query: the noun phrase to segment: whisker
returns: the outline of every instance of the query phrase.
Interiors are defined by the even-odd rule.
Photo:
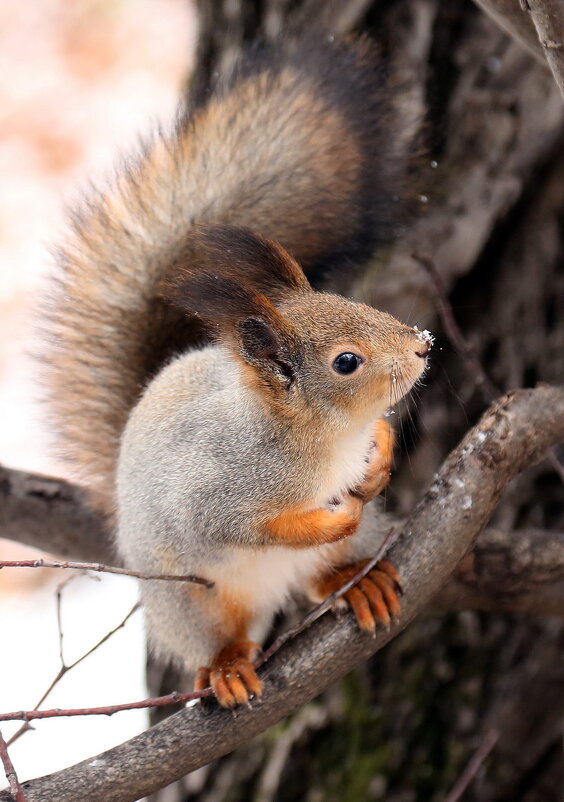
[[[398,371],[400,382],[400,388],[402,391],[402,399],[404,403],[405,414],[406,414],[410,424],[410,430],[413,436],[418,432],[418,427],[416,423],[414,415],[411,408],[411,403],[415,403],[417,407],[416,399],[413,398],[410,393],[410,384],[405,380],[401,366],[398,366]],[[412,475],[415,475],[413,464],[410,458],[409,450],[406,447],[406,455]],[[407,447],[407,440],[403,439]]]
[[[395,406],[399,404],[408,389],[408,385],[403,378],[401,366],[395,359],[392,365],[390,385],[391,406]],[[406,444],[403,416],[400,409],[398,412],[399,425],[400,433],[400,442]],[[407,458],[413,475],[413,467],[409,455],[406,450]]]
[[[448,373],[443,364],[439,362],[439,365],[443,374],[444,381],[444,385],[449,393],[450,393],[459,406],[464,416],[466,426],[470,426],[470,422],[466,407],[462,398],[455,388],[451,381]]]
[[[414,324],[410,322],[411,316],[416,303],[418,301],[421,294],[424,286],[420,285],[413,294],[412,297],[411,305],[405,319],[406,324],[413,327]],[[419,325],[419,320],[416,320],[415,323]]]

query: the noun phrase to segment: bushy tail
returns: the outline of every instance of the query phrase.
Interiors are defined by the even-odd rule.
[[[367,39],[345,44],[316,39],[254,52],[193,112],[182,113],[172,133],[155,135],[107,187],[85,199],[72,218],[72,233],[60,251],[60,272],[53,285],[45,326],[50,343],[48,379],[51,411],[66,457],[75,465],[78,477],[92,488],[95,505],[111,512],[118,444],[130,410],[149,379],[174,352],[194,343],[200,332],[196,322],[184,320],[156,299],[155,285],[181,250],[186,233],[195,222],[217,222],[245,226],[282,243],[311,276],[353,265],[366,258],[395,223],[405,161],[395,147],[393,110],[381,64]]]

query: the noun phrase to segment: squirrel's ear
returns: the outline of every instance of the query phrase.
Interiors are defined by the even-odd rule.
[[[199,224],[193,226],[186,237],[181,251],[175,263],[168,272],[167,283],[177,270],[188,268],[191,272],[206,272],[228,278],[236,282],[243,282],[276,303],[281,301],[290,294],[307,292],[312,290],[301,268],[279,243],[262,237],[248,229],[242,227],[212,224],[208,225]]]
[[[298,347],[286,325],[281,329],[263,318],[252,317],[241,321],[237,326],[240,346],[240,356],[248,363],[252,365],[263,380],[272,379],[288,390],[296,379],[296,364],[298,360]]]
[[[299,265],[276,243],[265,239],[246,229],[221,225],[196,225],[190,231],[181,254],[158,287],[160,298],[200,317],[216,335],[238,358],[251,367],[263,386],[268,385],[274,390],[290,387],[295,377],[300,344],[299,338],[287,320],[273,304],[293,295],[312,291]]]
[[[241,321],[237,327],[240,339],[243,354],[250,360],[255,361],[274,359],[279,355],[282,349],[281,342],[274,328],[265,320],[260,318],[252,317]]]
[[[162,298],[200,317],[214,335],[228,347],[235,356],[253,368],[259,378],[274,389],[281,387],[288,389],[295,377],[295,366],[299,360],[300,344],[299,338],[290,323],[265,296],[244,284],[222,275],[184,269],[178,270],[168,278],[167,283],[160,286]]]

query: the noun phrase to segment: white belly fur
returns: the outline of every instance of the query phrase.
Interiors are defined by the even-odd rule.
[[[251,614],[252,621],[249,635],[251,639],[261,641],[269,625],[271,618],[278,610],[283,609],[289,596],[295,593],[306,593],[311,578],[335,563],[338,557],[342,560],[343,550],[342,542],[305,549],[273,546],[259,550],[255,550],[233,547],[223,563],[205,575],[219,586],[227,589],[246,606]]]
[[[315,502],[315,506],[321,506],[328,501],[334,498],[339,498],[360,483],[364,476],[367,467],[366,458],[369,453],[372,440],[373,423],[363,427],[356,432],[335,440],[330,470],[328,476],[326,485]]]

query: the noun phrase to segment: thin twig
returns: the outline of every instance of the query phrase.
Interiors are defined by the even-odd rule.
[[[67,667],[65,663],[63,649],[63,642],[64,636],[62,624],[62,593],[65,587],[71,582],[80,576],[80,574],[71,575],[61,582],[56,589],[56,615],[58,632],[59,648],[59,653],[61,668],[66,670]]]
[[[393,542],[394,528],[391,528],[387,534],[376,553],[350,580],[345,583],[336,591],[329,596],[321,603],[315,607],[294,627],[281,634],[254,664],[257,668],[267,662],[285,643],[294,638],[310,626],[316,620],[333,606],[335,602],[345,594],[371,571]]]
[[[560,461],[557,454],[556,449],[552,449],[548,452],[547,459],[551,464],[553,468],[560,478],[564,485],[564,467]]]
[[[156,580],[189,582],[203,585],[208,588],[215,587],[212,581],[197,576],[189,575],[148,574],[114,566],[96,563],[48,560],[42,558],[34,560],[6,561],[0,561],[0,569],[8,567],[39,568],[51,568],[72,569],[86,571],[86,570],[131,576],[143,580]]]
[[[167,706],[173,704],[179,704],[212,695],[212,688],[207,688],[200,691],[184,694],[173,692],[165,696],[150,698],[139,701],[99,707],[63,709],[59,708],[46,710],[18,711],[0,714],[0,721],[30,721],[49,718],[100,715],[112,716],[116,713],[128,710]]]
[[[0,758],[2,761],[4,768],[5,774],[9,784],[12,797],[17,802],[26,802],[24,792],[8,752],[8,747],[0,730]]]
[[[81,574],[72,574],[57,586],[56,593],[56,612],[59,646],[59,654],[61,666],[57,674],[51,682],[35,706],[34,710],[38,709],[56,685],[68,670],[64,660],[63,649],[62,606],[62,592],[65,587]],[[32,728],[29,722],[25,722],[8,740],[7,745],[11,746],[19,737]]]
[[[65,674],[76,666],[88,657],[100,647],[112,636],[119,630],[124,627],[129,619],[141,606],[139,602],[137,602],[118,625],[104,635],[98,642],[82,655],[73,662],[67,665],[64,660],[62,649],[62,630],[60,624],[60,608],[58,605],[59,641],[60,645],[61,667],[31,712],[36,712]],[[14,734],[8,741],[8,745],[12,744],[29,729],[31,728],[29,722],[32,718],[27,718],[22,726]]]
[[[458,802],[478,772],[484,761],[493,749],[499,738],[499,732],[492,730],[486,734],[482,742],[470,760],[468,764],[443,802]]]
[[[165,696],[151,698],[135,702],[108,706],[89,708],[60,709],[24,711],[18,711],[0,714],[0,721],[22,720],[27,722],[38,719],[69,716],[104,715],[110,716],[117,712],[134,709],[160,707],[175,704],[181,704],[213,695],[212,689],[209,687],[199,691],[181,694],[175,691]],[[283,645],[309,627],[312,623],[329,610],[334,603],[371,571],[393,541],[394,529],[390,529],[374,557],[346,583],[334,593],[310,611],[299,624],[283,633],[259,658],[254,664],[257,668],[263,665],[279,651]],[[69,667],[76,665],[77,661]],[[84,659],[85,655],[80,660]]]

